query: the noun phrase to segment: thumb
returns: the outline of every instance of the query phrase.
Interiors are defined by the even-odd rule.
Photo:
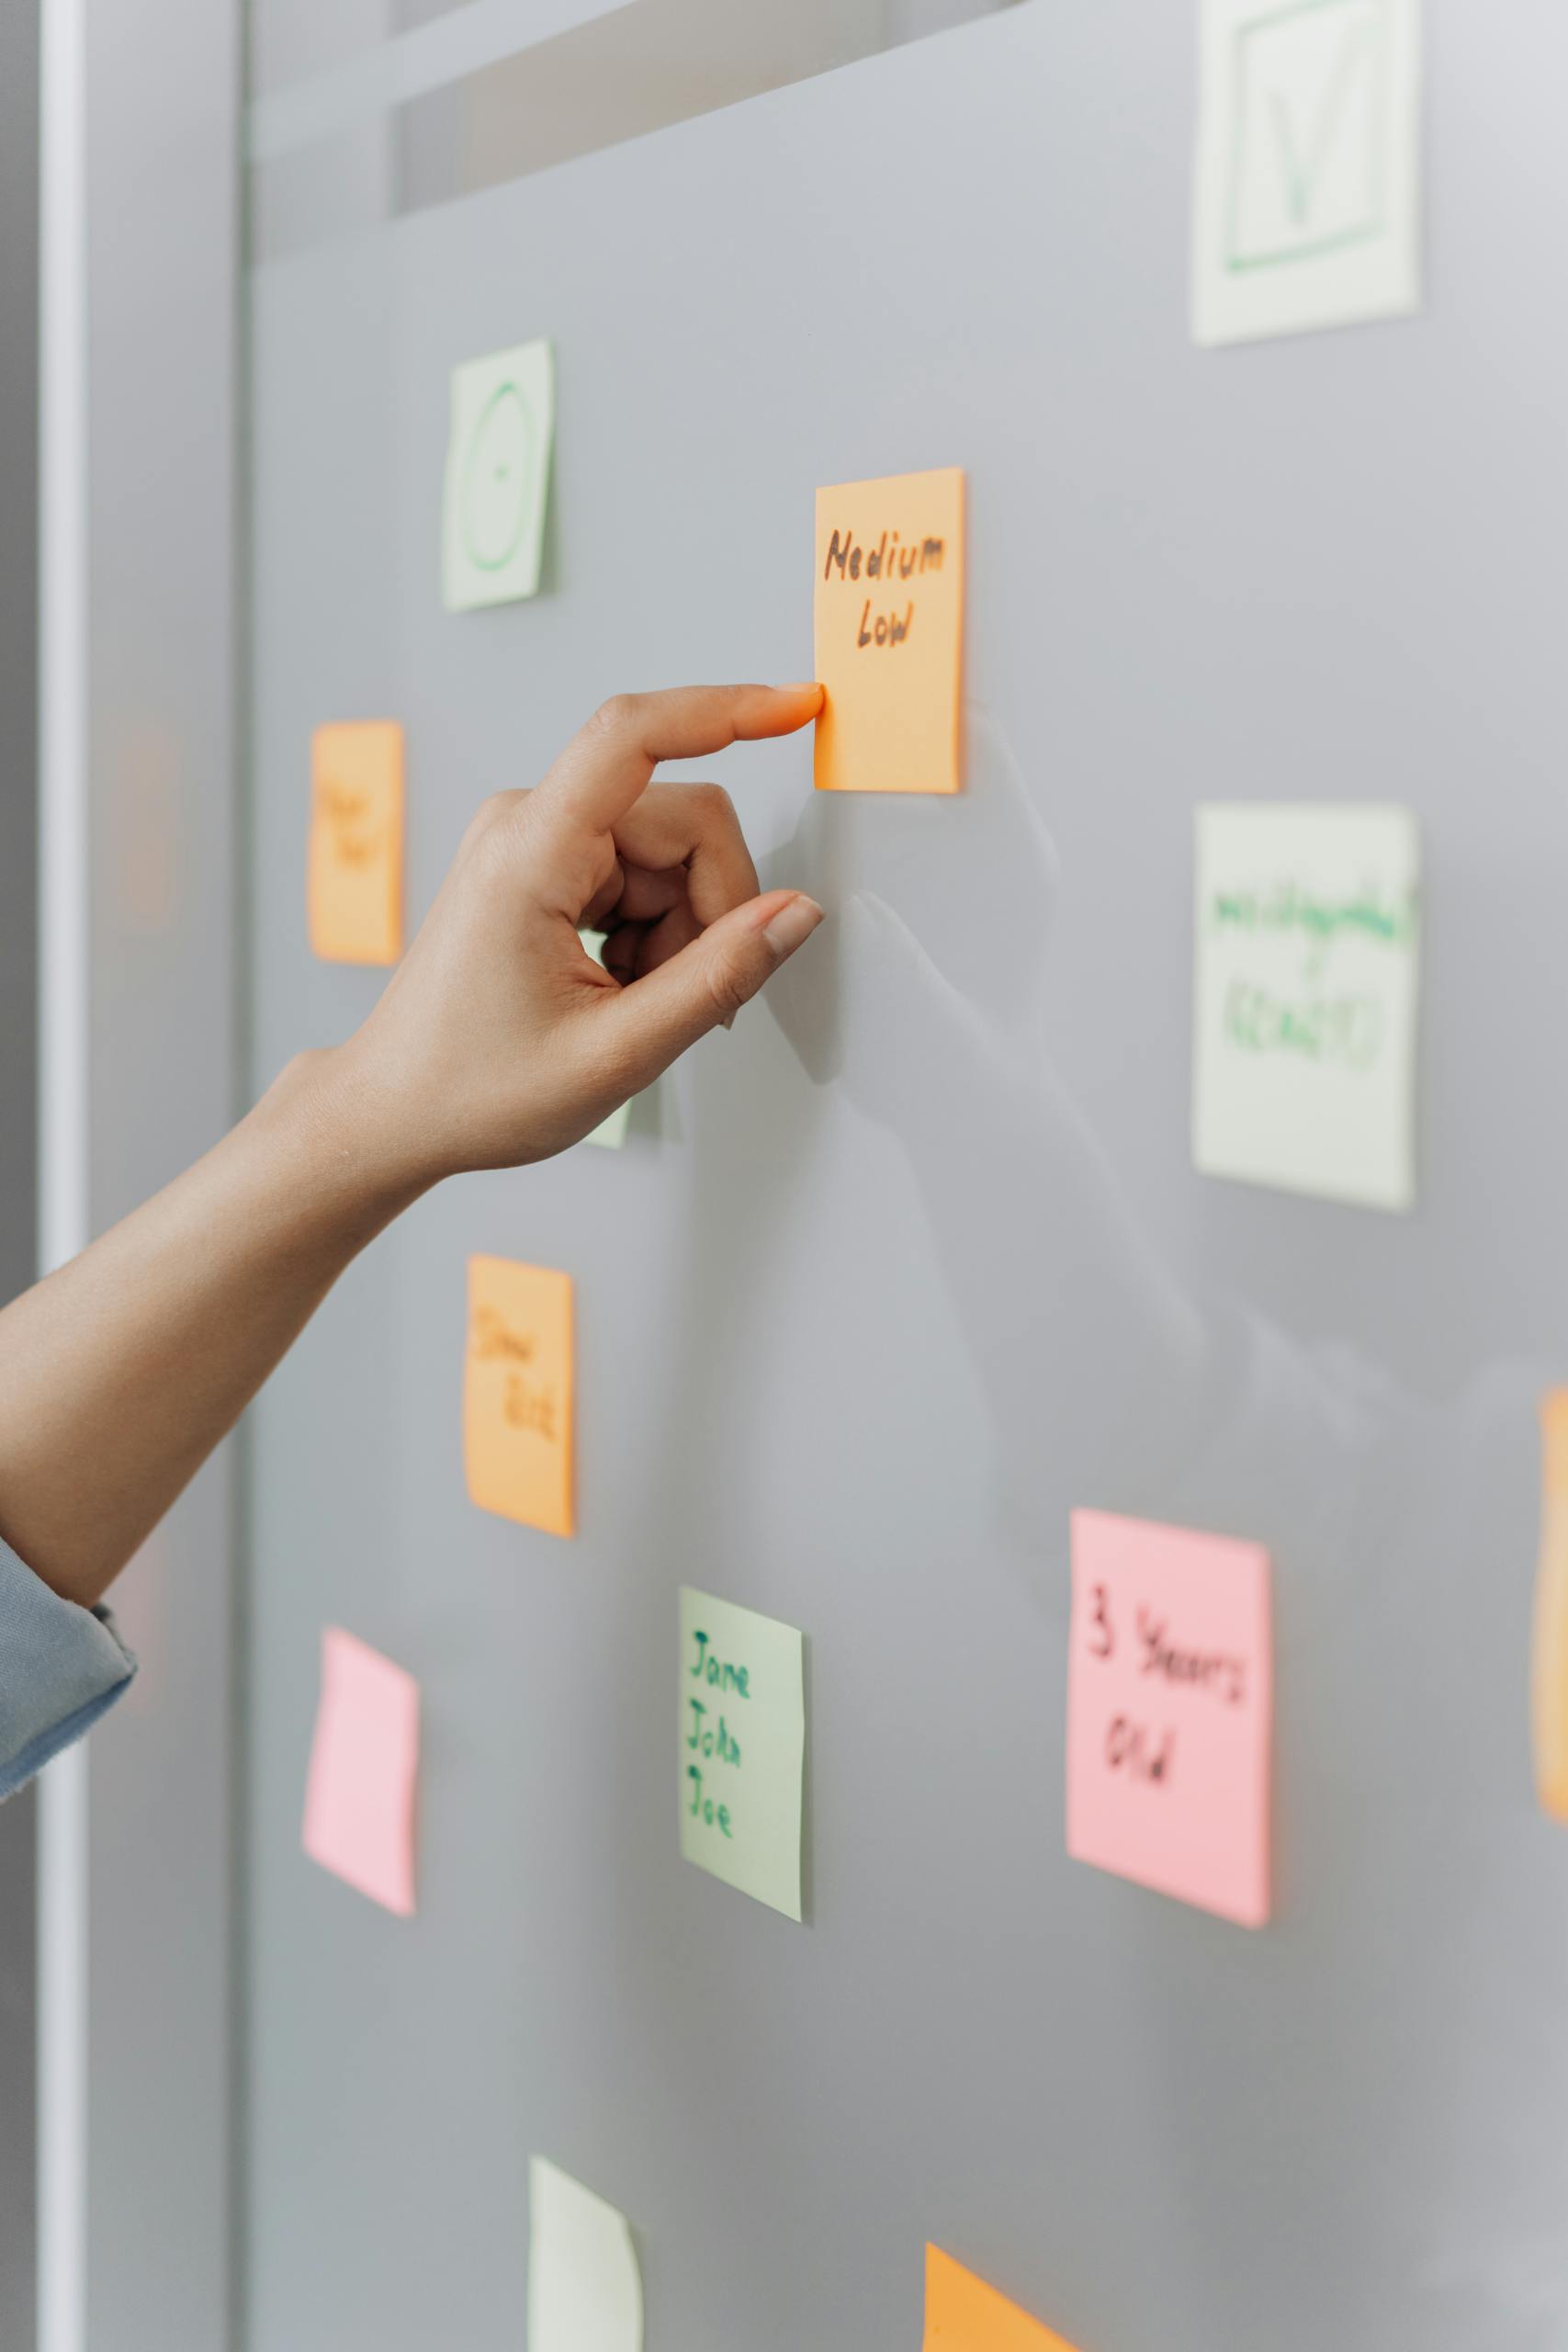
[[[653,1081],[682,1051],[720,1023],[728,1024],[773,974],[807,939],[823,919],[823,910],[805,894],[788,889],[768,892],[725,915],[655,971],[632,982],[604,1004],[603,1033],[627,1076],[627,1092],[636,1092]]]

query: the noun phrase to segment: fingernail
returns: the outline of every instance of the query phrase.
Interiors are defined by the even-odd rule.
[[[774,689],[781,693],[793,695],[814,695],[821,698],[823,689],[819,682],[814,681],[789,683]]]
[[[795,952],[823,920],[823,909],[803,893],[789,901],[765,926],[763,935],[777,960],[781,960]]]

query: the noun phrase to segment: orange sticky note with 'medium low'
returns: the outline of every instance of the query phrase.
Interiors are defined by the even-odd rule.
[[[926,2296],[924,2352],[1074,2352],[1067,2342],[931,2245],[926,2248]]]
[[[322,1634],[321,1693],[308,1779],[302,1842],[307,1855],[367,1896],[404,1917],[414,1914],[415,1794],[419,1742],[418,1683],[405,1669],[347,1633],[329,1626]]]
[[[402,946],[404,761],[402,727],[393,721],[325,724],[312,737],[312,803],[308,854],[308,918],[311,950],[322,959],[372,965],[396,963]]]
[[[1272,1725],[1272,1653],[1269,1555],[1255,1544],[1085,1510],[1072,1514],[1072,1587],[1066,1758],[1066,1841],[1071,1856],[1250,1928],[1266,1925],[1270,1914],[1269,1853]]]
[[[468,1261],[468,1319],[464,1399],[465,1463],[469,1498],[482,1509],[560,1536],[573,1534],[573,1334],[571,1279],[567,1273],[478,1255]]]
[[[949,794],[960,788],[959,738],[964,560],[964,475],[959,468],[818,489],[816,508],[815,665],[826,696],[814,738],[817,789]]]

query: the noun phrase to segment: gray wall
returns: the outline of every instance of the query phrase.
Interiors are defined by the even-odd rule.
[[[26,1287],[36,1267],[37,484],[39,19],[36,0],[0,0],[0,1301]],[[34,2335],[34,1971],[36,1802],[31,1792],[0,1809],[0,2343],[10,2352],[27,2352]]]
[[[1534,1810],[1525,1727],[1539,1383],[1568,1355],[1560,1031],[1568,831],[1559,599],[1568,345],[1556,283],[1567,21],[1549,0],[1488,12],[1431,0],[1433,302],[1416,322],[1201,356],[1186,334],[1194,12],[1135,0],[1049,0],[259,269],[254,280],[252,954],[255,1080],[366,1012],[377,976],[310,961],[300,911],[310,729],[323,718],[400,717],[410,736],[410,910],[423,910],[479,794],[528,780],[607,691],[687,678],[807,672],[815,485],[953,461],[970,468],[970,790],[959,803],[814,803],[804,741],[724,763],[770,876],[816,888],[834,920],[781,987],[662,1090],[653,1133],[429,1198],[344,1280],[254,1416],[248,2196],[250,2352],[502,2352],[522,2330],[527,2153],[542,2151],[621,2205],[640,2234],[651,2351],[914,2346],[930,2236],[1093,2352],[1543,2351],[1566,2340],[1568,1845]],[[1421,1209],[1400,1221],[1201,1180],[1189,1161],[1190,833],[1199,799],[1401,797],[1421,815],[1428,877]],[[1277,1563],[1279,1922],[1255,1937],[1067,1861],[1061,1830],[1066,1511],[1081,1503],[1261,1539]],[[671,1744],[675,1592],[687,1580],[800,1625],[810,1638],[811,1921],[796,1928],[680,1862]],[[581,1536],[569,1547],[470,1510],[457,1445],[465,1254],[478,1249],[570,1269],[579,1283]],[[547,591],[533,606],[445,616],[435,571],[448,369],[457,360],[542,333],[558,342],[560,427]],[[425,1708],[420,1917],[396,1922],[302,1859],[299,1826],[322,1620],[343,1623],[418,1674]]]

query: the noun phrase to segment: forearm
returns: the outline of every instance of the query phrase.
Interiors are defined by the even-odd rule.
[[[200,1162],[62,1269],[0,1313],[0,1535],[61,1596],[86,1605],[96,1600],[233,1423],[351,1259],[423,1189],[420,1181],[390,1170],[367,1136],[344,1057],[324,1053],[294,1062],[255,1109]]]
[[[457,1169],[518,1167],[568,1148],[750,997],[822,919],[815,903],[786,888],[762,894],[732,808],[710,786],[651,786],[656,765],[795,731],[821,709],[820,688],[739,686],[617,698],[581,732],[536,791],[498,794],[479,811],[430,913],[369,1018],[346,1046],[293,1063],[254,1112],[198,1165],[0,1316],[0,1534],[36,1575],[70,1601],[94,1602],[245,1408],[348,1261],[428,1185]],[[578,935],[582,923],[612,931],[615,970],[592,961]]]

